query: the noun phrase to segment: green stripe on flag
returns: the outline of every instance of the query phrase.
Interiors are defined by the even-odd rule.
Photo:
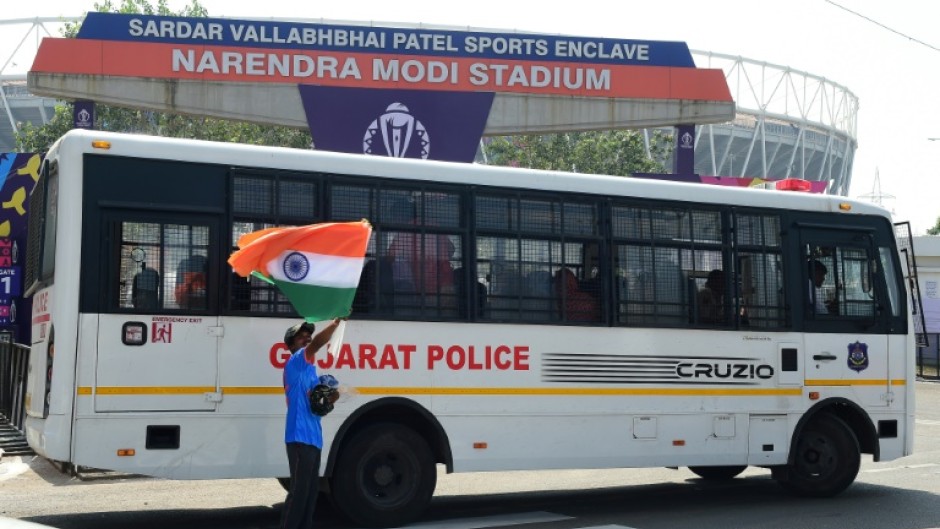
[[[273,280],[273,282],[289,300],[300,315],[308,321],[313,322],[326,320],[349,315],[355,294],[357,288],[338,288],[324,287]]]

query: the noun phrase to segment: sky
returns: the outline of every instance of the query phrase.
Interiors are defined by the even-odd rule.
[[[475,0],[471,2],[407,0],[304,1],[288,0],[200,0],[211,16],[258,19],[324,19],[328,21],[399,22],[582,36],[686,42],[691,49],[740,56],[814,74],[846,87],[859,98],[857,150],[849,196],[856,198],[879,193],[883,205],[894,212],[895,221],[910,221],[915,234],[922,234],[940,218],[940,139],[940,115],[940,38],[934,28],[940,17],[940,2],[917,0],[791,0],[784,2],[765,0],[673,0],[666,2],[650,0],[583,0],[567,3],[514,0]],[[40,17],[79,16],[94,8],[94,0],[34,0],[30,2],[5,2],[0,21]],[[0,26],[0,54],[4,59],[18,45],[29,25],[17,29],[7,25]],[[22,43],[22,50],[2,73],[16,73],[35,53],[34,35]],[[167,0],[170,10],[179,11],[189,1]],[[875,186],[876,174],[880,175],[880,193]]]

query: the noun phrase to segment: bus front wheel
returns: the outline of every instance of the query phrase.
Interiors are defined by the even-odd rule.
[[[407,524],[420,516],[429,504],[436,485],[437,473],[435,462],[429,446],[425,440],[412,429],[398,424],[383,423],[373,425],[356,433],[346,446],[342,447],[333,473],[331,486],[333,502],[342,513],[356,524],[368,527],[395,527]]]
[[[831,414],[821,414],[805,426],[794,444],[793,451],[792,464],[773,468],[773,477],[788,491],[798,495],[812,497],[827,497],[836,495],[846,489],[855,479],[859,470],[861,459],[859,444],[855,434],[844,421]]]

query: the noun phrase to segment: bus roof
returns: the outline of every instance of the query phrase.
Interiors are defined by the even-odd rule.
[[[876,205],[839,196],[813,194],[804,192],[764,190],[635,178],[461,163],[394,158],[280,147],[275,147],[75,129],[67,133],[53,145],[47,156],[89,153],[107,155],[227,165],[243,167],[372,176],[445,183],[555,191],[606,196],[618,196],[740,206],[873,215],[890,218],[888,211]],[[94,140],[110,141],[110,149],[95,148],[91,145]],[[840,208],[840,204],[850,204],[849,211]]]

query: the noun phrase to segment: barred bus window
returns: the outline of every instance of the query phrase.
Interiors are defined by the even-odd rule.
[[[495,320],[515,320],[520,318],[521,305],[519,295],[519,287],[522,281],[522,274],[519,255],[519,243],[517,239],[498,237],[478,237],[476,241],[476,265],[477,271],[487,290],[488,318]]]
[[[463,256],[461,238],[455,234],[433,233],[395,230],[382,232],[379,236],[379,259],[382,267],[378,269],[379,298],[390,302],[397,316],[437,319],[455,318],[458,314],[455,280],[455,270],[461,267]]]
[[[696,210],[692,212],[692,225],[694,228],[694,237],[691,233],[689,238],[694,240],[698,245],[721,245],[723,236],[722,229],[722,217],[720,211],[706,211]]]
[[[597,235],[599,230],[600,224],[598,217],[598,211],[595,204],[564,203],[564,233],[567,235],[581,235],[590,236]]]
[[[594,203],[525,197],[515,193],[507,196],[478,195],[475,200],[476,225],[478,233],[476,262],[481,292],[485,292],[487,301],[482,310],[483,318],[495,321],[549,322],[601,322],[602,318],[599,239],[594,239],[600,231],[598,205]]]
[[[727,327],[733,324],[736,311],[730,279],[731,272],[726,264],[726,250],[723,241],[723,217],[720,210],[698,210],[670,207],[613,206],[611,212],[615,248],[614,293],[617,305],[617,323],[623,325],[688,327],[692,326]]]
[[[145,312],[164,310],[191,310],[200,311],[208,309],[210,287],[207,280],[208,268],[209,226],[198,225],[122,222],[121,227],[118,302],[118,307]]]
[[[283,172],[266,174],[245,171],[233,176],[233,220],[231,228],[231,251],[238,250],[237,242],[242,235],[267,228],[294,226],[314,223],[322,220],[319,211],[318,174],[303,175]],[[230,272],[228,279],[230,295],[226,303],[231,311],[291,315],[296,312],[287,299],[272,285],[257,278],[244,278]]]
[[[146,311],[153,311],[163,307],[164,289],[160,280],[162,268],[162,252],[160,232],[160,225],[156,223],[141,223],[123,222],[121,226],[121,236],[119,278],[120,286],[118,304],[119,308]]]
[[[652,239],[664,240],[690,240],[690,217],[686,210],[682,210],[662,208],[663,209],[653,209],[650,214]]]
[[[520,219],[520,228],[522,232],[541,233],[561,233],[561,205],[559,201],[539,200],[529,200],[523,199],[519,201]]]
[[[371,188],[365,186],[335,185],[330,188],[330,220],[338,222],[368,219],[374,223],[378,220],[374,214],[375,191]]]
[[[273,200],[274,192],[273,188],[274,184],[273,180],[265,178],[234,177],[233,210],[236,214],[274,214]]]
[[[736,249],[736,267],[739,281],[738,292],[740,299],[741,323],[750,327],[779,328],[786,326],[789,318],[785,305],[783,265],[781,242],[781,221],[778,215],[736,214],[735,219]]]
[[[459,194],[435,189],[346,185],[333,185],[330,193],[331,221],[368,219],[373,223],[374,232],[368,251],[354,305],[356,312],[390,315],[406,319],[446,320],[460,317],[456,277],[463,272],[463,243],[461,203]]]
[[[312,220],[316,218],[316,207],[317,203],[316,188],[314,182],[282,179],[279,183],[278,190],[278,206],[277,211],[280,216],[285,217],[305,218]]]
[[[501,230],[505,231],[518,229],[518,209],[516,201],[503,197],[477,196],[475,202],[476,226],[478,229]]]
[[[680,261],[680,250],[675,248],[658,248],[630,245],[617,245],[618,279],[618,295],[619,303],[618,320],[620,324],[647,326],[687,326],[689,322],[689,301],[688,290],[684,284]]]
[[[616,206],[612,208],[612,221],[613,235],[615,238],[639,240],[647,240],[651,238],[650,231],[650,224],[649,211],[647,208],[629,207],[620,207]]]
[[[872,275],[868,253],[865,249],[844,247],[838,249],[840,279],[837,290],[836,302],[839,306],[836,313],[849,317],[871,318],[875,315],[876,293],[871,281]]]

